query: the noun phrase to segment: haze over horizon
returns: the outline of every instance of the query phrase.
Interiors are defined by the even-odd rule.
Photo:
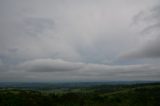
[[[145,80],[160,81],[160,0],[0,0],[0,81],[11,81],[15,82],[20,81],[84,81],[91,81],[124,80],[128,81],[139,80]]]

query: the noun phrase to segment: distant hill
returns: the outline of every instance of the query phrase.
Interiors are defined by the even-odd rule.
[[[0,82],[0,88],[29,88],[34,89],[38,88],[36,89],[45,88],[52,88],[50,89],[57,88],[67,88],[82,87],[89,87],[99,85],[123,85],[138,84],[154,83],[156,83],[160,82],[160,81],[106,81],[102,82],[60,82],[62,83],[57,82],[53,83],[41,82]]]

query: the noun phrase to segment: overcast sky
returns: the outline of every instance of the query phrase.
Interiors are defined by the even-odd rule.
[[[68,81],[100,81],[117,80],[115,81],[124,80],[160,80],[160,4],[159,0],[0,0],[0,81]]]

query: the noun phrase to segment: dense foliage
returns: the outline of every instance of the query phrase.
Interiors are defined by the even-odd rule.
[[[160,106],[160,84],[144,84],[142,85],[117,85],[112,86],[107,85],[99,86],[84,88],[73,88],[68,90],[67,92],[62,90],[61,93],[41,91],[35,90],[14,89],[1,89],[0,92],[0,106]]]

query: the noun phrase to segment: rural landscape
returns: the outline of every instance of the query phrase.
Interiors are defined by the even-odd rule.
[[[160,106],[160,0],[0,0],[0,106]]]
[[[159,106],[160,104],[159,99],[160,101],[160,82],[150,82],[146,83],[128,82],[96,82],[80,82],[78,83],[62,83],[58,84],[52,83],[4,83],[1,84],[0,93],[0,106]]]

